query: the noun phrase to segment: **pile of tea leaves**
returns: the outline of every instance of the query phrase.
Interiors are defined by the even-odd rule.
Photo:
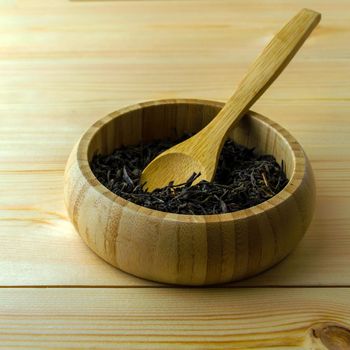
[[[146,191],[147,185],[139,183],[142,171],[152,159],[165,150],[191,136],[185,134],[183,137],[174,141],[168,140],[160,140],[134,146],[129,146],[116,149],[111,155],[95,155],[90,164],[93,173],[102,184],[116,194],[132,202],[142,206],[165,212],[185,214],[215,214],[232,212],[256,205],[270,198],[283,189],[288,181],[283,169],[283,161],[281,168],[272,155],[259,155],[253,150],[237,144],[230,140],[226,140],[220,156],[216,174],[213,183],[203,180],[196,184],[191,184],[200,175],[195,173],[184,184],[176,185],[171,183],[167,186],[150,192]]]

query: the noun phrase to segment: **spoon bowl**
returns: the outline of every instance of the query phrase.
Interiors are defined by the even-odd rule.
[[[155,189],[159,187],[165,186],[174,180],[174,174],[181,172],[182,178],[186,179],[190,179],[193,174],[194,174],[193,169],[196,169],[196,174],[200,173],[205,179],[207,176],[206,171],[206,167],[200,163],[200,160],[194,159],[189,155],[183,152],[184,153],[163,152],[162,154],[155,158],[159,161],[152,162],[145,168],[145,172],[149,175],[146,179],[145,176],[141,177],[141,184],[145,184],[144,189]],[[153,174],[157,174],[160,170],[159,167],[166,163],[167,165],[167,171],[162,173],[162,182],[159,182]],[[200,179],[198,178],[191,183],[193,184],[197,183]],[[181,164],[181,167],[178,166]]]

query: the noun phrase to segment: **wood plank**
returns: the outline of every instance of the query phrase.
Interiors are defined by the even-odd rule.
[[[313,164],[318,188],[317,206],[314,221],[305,238],[294,253],[275,268],[241,284],[255,286],[350,285],[350,273],[348,265],[350,221],[348,210],[350,203],[350,150],[348,114],[350,103],[350,49],[348,44],[350,5],[349,1],[286,1],[282,5],[272,1],[253,0],[249,6],[257,11],[249,11],[244,1],[192,2],[175,1],[111,2],[80,3],[30,0],[19,2],[6,1],[0,3],[0,23],[3,29],[0,35],[1,54],[0,126],[0,285],[109,285],[130,286],[151,284],[116,270],[95,256],[81,241],[68,222],[62,199],[63,168],[70,150],[82,131],[101,116],[128,104],[150,99],[191,97],[224,100],[229,97],[250,62],[286,20],[302,7],[308,6],[325,14],[320,26],[289,67],[254,108],[285,126],[303,145]]]
[[[323,341],[333,342],[333,346],[340,338],[333,329],[343,330],[343,335],[349,334],[350,318],[350,289],[346,288],[293,289],[277,288],[236,289],[226,288],[218,289],[136,288],[89,288],[47,289],[43,288],[7,289],[1,288],[0,293],[0,348],[54,348],[67,349],[80,348],[109,349],[284,349],[315,349],[310,342],[323,343],[313,335],[324,333]],[[336,347],[320,347],[316,349],[336,349]],[[345,350],[350,343],[343,343]],[[327,328],[330,324],[339,328]]]

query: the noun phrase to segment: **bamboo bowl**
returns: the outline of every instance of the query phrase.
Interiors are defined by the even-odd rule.
[[[262,272],[280,261],[290,253],[303,236],[311,220],[314,209],[315,187],[311,166],[301,146],[285,129],[260,114],[250,111],[230,135],[235,141],[249,147],[255,147],[258,152],[274,155],[278,162],[285,161],[289,183],[283,190],[269,200],[250,208],[232,213],[213,215],[186,215],[161,212],[136,205],[116,195],[100,184],[91,171],[89,162],[96,152],[104,154],[112,152],[117,147],[158,139],[200,130],[218,113],[224,104],[212,101],[180,99],[147,102],[128,107],[112,113],[98,121],[84,133],[71,153],[65,170],[65,201],[69,215],[76,229],[84,241],[95,253],[114,266],[131,274],[154,281],[185,285],[207,285],[239,280]]]

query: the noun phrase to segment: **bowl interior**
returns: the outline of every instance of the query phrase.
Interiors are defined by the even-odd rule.
[[[195,133],[209,123],[219,111],[223,104],[215,102],[165,102],[156,104],[147,103],[113,113],[96,123],[96,127],[88,146],[88,160],[90,161],[95,153],[107,154],[124,145],[134,145],[152,140],[178,137],[186,133]],[[228,136],[236,142],[250,148],[254,147],[259,154],[272,154],[280,165],[283,161],[283,166],[288,178],[291,179],[295,166],[295,158],[291,147],[281,132],[281,127],[267,119],[253,112],[249,112],[240,122]]]

